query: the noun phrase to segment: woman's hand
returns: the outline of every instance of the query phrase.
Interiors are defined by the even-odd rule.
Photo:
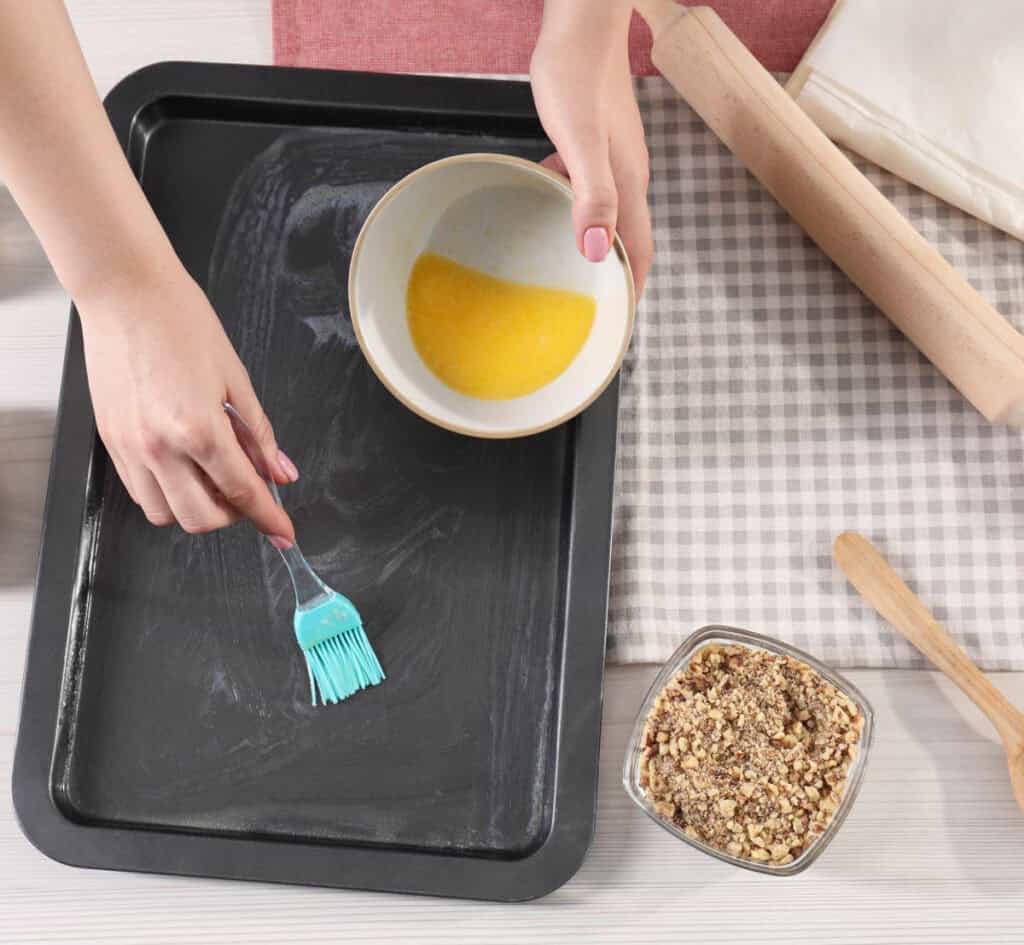
[[[202,291],[174,260],[165,274],[134,277],[121,287],[105,287],[99,298],[81,298],[77,302],[82,318],[88,376],[98,430],[128,492],[154,526],[177,523],[189,533],[205,533],[246,517],[280,547],[294,543],[294,530],[288,515],[277,505],[238,440],[222,404],[229,401],[239,412],[259,442],[262,464],[280,484],[298,478],[294,465],[277,447],[273,430],[257,399],[248,376]]]
[[[277,448],[273,434],[244,369],[203,293],[185,272],[128,165],[100,103],[61,0],[0,0],[0,174],[43,244],[61,282],[75,300],[82,322],[90,387],[99,432],[128,491],[154,525],[178,523],[188,532],[206,532],[247,516],[278,545],[292,544],[295,534],[288,515],[278,506],[237,440],[223,403],[232,403],[259,440],[262,465],[281,483],[298,478],[293,465]]]
[[[531,61],[531,77],[534,99],[542,122],[557,151],[543,163],[569,177],[575,195],[573,213],[579,251],[594,262],[606,257],[615,231],[621,236],[631,263],[638,294],[642,290],[654,253],[647,199],[648,159],[642,122],[633,91],[628,54],[628,31],[632,5],[621,0],[546,0],[542,30]]]

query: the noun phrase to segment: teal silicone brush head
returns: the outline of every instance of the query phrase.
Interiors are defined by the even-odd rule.
[[[382,682],[385,677],[377,658],[364,631],[359,613],[349,600],[337,592],[329,591],[329,595],[320,602],[306,609],[295,610],[294,621],[296,638],[305,655],[313,704],[317,705],[317,692],[322,703],[336,703],[365,688]]]

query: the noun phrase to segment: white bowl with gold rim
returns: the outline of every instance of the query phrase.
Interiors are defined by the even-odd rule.
[[[610,384],[624,357],[633,327],[635,300],[632,276],[626,255],[617,237],[606,260],[595,264],[583,259],[576,246],[571,214],[572,194],[566,180],[532,162],[505,155],[465,154],[430,163],[402,179],[384,195],[366,219],[353,250],[349,276],[349,307],[357,340],[372,369],[394,396],[415,413],[446,429],[477,437],[508,438],[533,434],[565,422],[586,408]],[[429,251],[490,276],[520,284],[572,290],[590,296],[596,302],[593,325],[581,349],[562,373],[534,392],[507,400],[487,400],[461,394],[441,381],[423,361],[413,341],[407,316],[406,295],[415,260]]]

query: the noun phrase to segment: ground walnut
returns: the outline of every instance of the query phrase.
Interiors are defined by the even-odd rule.
[[[839,807],[850,768],[857,754],[865,719],[858,706],[805,663],[793,658],[738,645],[713,644],[703,647],[658,695],[644,727],[639,783],[659,815],[675,824],[692,838],[740,858],[781,866],[794,861],[823,832]]]

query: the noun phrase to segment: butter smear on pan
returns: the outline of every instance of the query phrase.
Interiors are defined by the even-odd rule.
[[[659,694],[645,724],[639,783],[660,817],[674,823],[691,838],[735,857],[781,866],[795,861],[825,829],[840,805],[866,720],[857,705],[806,664],[796,659],[738,645],[704,646]]]

